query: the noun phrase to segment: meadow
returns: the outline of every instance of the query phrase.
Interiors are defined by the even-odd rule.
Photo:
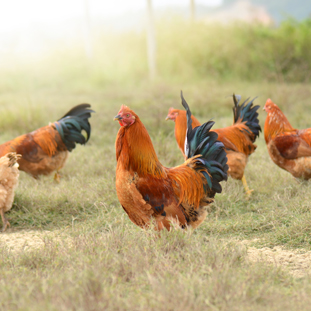
[[[120,125],[112,120],[122,104],[126,104],[138,114],[148,130],[162,165],[170,167],[182,163],[183,158],[174,139],[174,124],[165,120],[169,107],[181,108],[180,93],[181,88],[194,115],[202,122],[214,118],[216,128],[232,124],[232,93],[241,94],[243,99],[258,96],[254,103],[263,107],[267,98],[271,98],[285,113],[294,127],[301,128],[311,127],[311,89],[309,71],[311,64],[311,55],[306,38],[311,31],[310,20],[299,24],[290,21],[275,29],[237,25],[233,28],[167,22],[167,27],[158,24],[158,78],[150,83],[147,78],[144,35],[140,33],[120,34],[98,34],[93,60],[86,60],[80,45],[67,46],[39,59],[21,60],[8,55],[8,61],[1,64],[0,93],[0,143],[59,119],[74,105],[84,102],[90,103],[95,112],[90,120],[92,127],[91,137],[86,146],[78,146],[71,154],[61,174],[61,183],[55,183],[52,175],[36,180],[22,172],[13,207],[7,215],[12,227],[0,236],[0,309],[7,310],[276,310],[309,310],[311,282],[308,270],[299,278],[293,276],[287,268],[248,259],[247,248],[279,247],[304,253],[311,250],[311,186],[309,182],[297,181],[288,173],[278,168],[269,157],[262,134],[258,139],[256,152],[250,157],[245,173],[250,188],[254,190],[250,199],[246,200],[241,182],[230,179],[223,183],[223,192],[217,196],[204,223],[196,231],[175,229],[169,232],[164,231],[159,235],[151,230],[142,230],[131,223],[118,201],[115,189],[115,138]],[[43,246],[14,248],[14,234],[28,235],[35,232],[40,235]],[[263,129],[265,112],[260,109],[259,117]]]

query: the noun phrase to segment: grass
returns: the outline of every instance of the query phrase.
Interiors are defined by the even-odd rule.
[[[25,123],[34,111],[34,124],[41,126],[60,117],[73,105],[87,98],[96,112],[91,118],[92,134],[90,141],[85,147],[79,146],[71,154],[67,164],[62,171],[61,184],[54,183],[51,175],[35,180],[22,172],[13,208],[8,215],[14,231],[27,230],[52,231],[44,237],[45,247],[37,250],[12,252],[2,245],[0,261],[2,291],[0,295],[0,309],[37,310],[100,310],[104,309],[163,310],[194,309],[245,310],[308,309],[310,297],[305,294],[311,286],[308,276],[301,280],[296,280],[282,270],[261,264],[250,263],[245,259],[246,251],[236,240],[260,238],[254,245],[267,246],[283,245],[288,248],[300,248],[311,249],[310,229],[310,184],[295,181],[291,175],[275,166],[269,158],[262,135],[258,141],[258,149],[250,158],[246,171],[246,177],[249,185],[254,191],[250,200],[246,202],[241,183],[231,179],[223,185],[223,193],[217,196],[208,218],[199,229],[192,233],[175,230],[169,233],[165,232],[159,236],[151,231],[144,232],[132,224],[120,206],[115,191],[115,159],[114,142],[119,125],[112,121],[122,103],[130,105],[140,116],[150,133],[159,157],[164,165],[173,166],[182,162],[182,157],[173,136],[173,122],[164,122],[169,106],[180,107],[179,84],[157,84],[152,86],[144,85],[135,88],[135,92],[127,88],[94,90],[82,94],[73,89],[57,95],[50,89],[34,91],[32,95],[36,102],[40,102],[39,114],[31,105],[22,107],[29,113],[18,115]],[[243,82],[221,85],[209,81],[183,86],[184,95],[196,116],[202,121],[215,117],[216,125],[225,126],[232,122],[231,99],[225,96],[235,92],[247,96],[261,95],[255,102],[263,107],[266,97],[271,97],[286,111],[291,111],[290,118],[294,126],[301,127],[307,123],[308,115],[301,112],[310,90],[310,85],[251,84]],[[18,130],[12,125],[0,137],[3,142],[17,134]],[[42,95],[55,103],[53,107],[44,103]],[[260,111],[260,118],[262,126],[265,118],[264,112]],[[61,232],[61,238],[55,238],[52,232]],[[6,111],[2,108],[2,118],[6,119]],[[34,129],[30,121],[26,128],[30,130]],[[295,98],[296,105],[294,110],[291,102]],[[16,104],[12,109],[18,110],[20,106]],[[16,96],[15,103],[21,100]]]
[[[184,233],[180,231],[163,232],[160,239],[154,232],[143,232],[129,224],[122,217],[119,227],[109,229],[100,234],[93,232],[82,233],[82,227],[72,233],[73,237],[70,244],[63,241],[46,240],[44,249],[36,252],[24,253],[16,255],[3,251],[0,258],[2,266],[10,266],[9,270],[2,268],[0,274],[5,276],[2,280],[1,307],[20,310],[101,310],[105,309],[114,310],[126,309],[137,310],[193,310],[216,309],[251,310],[254,305],[263,310],[268,307],[272,310],[277,310],[281,307],[293,308],[308,302],[310,298],[304,299],[304,303],[298,300],[304,296],[302,285],[278,269],[272,269],[261,264],[248,264],[242,259],[246,251],[230,243],[220,242],[214,239],[208,239],[201,234]],[[289,301],[290,294],[295,292],[295,297]]]
[[[256,247],[280,245],[290,249],[311,249],[310,183],[297,181],[288,173],[275,166],[269,158],[262,133],[258,141],[258,148],[250,158],[245,174],[249,185],[254,191],[250,200],[245,200],[242,184],[230,178],[223,186],[223,193],[217,196],[206,221],[195,232],[176,230],[159,234],[149,230],[143,231],[130,222],[120,205],[115,192],[115,171],[116,165],[114,144],[119,125],[112,121],[122,103],[130,106],[140,117],[150,134],[160,160],[164,166],[176,166],[184,161],[174,138],[174,123],[164,121],[170,106],[181,107],[179,94],[182,89],[194,115],[202,122],[214,118],[217,128],[232,124],[232,93],[241,94],[243,98],[259,96],[255,103],[262,107],[268,97],[277,103],[285,113],[294,127],[301,128],[310,127],[310,104],[311,86],[306,83],[286,83],[269,79],[258,82],[230,78],[223,80],[192,74],[190,69],[178,79],[169,74],[175,67],[166,66],[158,80],[153,83],[146,82],[144,65],[139,65],[130,80],[131,60],[137,47],[121,62],[126,68],[118,67],[113,74],[111,68],[101,76],[100,69],[104,62],[89,71],[80,63],[76,64],[79,55],[75,53],[71,63],[62,63],[59,59],[48,64],[40,60],[29,72],[26,66],[5,71],[6,77],[0,79],[0,143],[56,120],[74,105],[88,101],[96,112],[91,118],[92,134],[87,146],[79,146],[72,152],[62,173],[61,184],[55,184],[51,175],[35,180],[22,172],[13,207],[7,215],[13,227],[1,237],[14,237],[13,232],[26,234],[30,230],[38,231],[43,235],[44,248],[11,251],[0,238],[0,309],[11,310],[260,310],[309,310],[311,281],[309,276],[299,279],[294,278],[285,270],[260,263],[252,263],[247,260],[246,249],[239,241],[247,239]],[[137,36],[134,41],[139,47],[144,40]],[[263,128],[265,113],[260,110],[260,120]],[[119,51],[118,57],[125,56]]]

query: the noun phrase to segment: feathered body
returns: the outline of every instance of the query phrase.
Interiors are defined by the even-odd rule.
[[[269,98],[265,105],[264,109],[267,113],[267,116],[264,127],[264,135],[269,154],[274,163],[283,169],[291,173],[294,177],[309,180],[311,177],[311,128],[300,130],[293,128],[284,114],[277,105],[272,102]]]
[[[21,157],[15,153],[9,153],[4,156],[0,158],[0,212],[3,223],[3,232],[10,225],[8,221],[5,217],[4,213],[10,210],[12,206],[14,198],[14,193],[16,188],[18,184],[19,173],[17,160]]]
[[[217,135],[209,130],[214,122],[208,122],[195,131],[189,130],[189,143],[188,142],[189,157],[184,164],[173,168],[166,168],[159,161],[147,130],[137,115],[126,106],[122,106],[117,116],[121,126],[116,139],[116,156],[117,160],[116,179],[116,188],[119,201],[133,223],[143,228],[149,225],[152,218],[156,221],[158,231],[166,227],[169,231],[171,222],[176,222],[182,227],[191,226],[195,228],[204,220],[207,214],[204,207],[212,202],[216,192],[221,192],[220,181],[227,179],[227,174],[226,156],[221,143],[216,141]]]
[[[253,106],[254,99],[248,102],[248,98],[244,103],[239,106],[240,96],[233,95],[234,105],[233,109],[234,117],[234,121],[233,125],[227,127],[213,130],[218,134],[218,140],[224,144],[227,155],[229,168],[228,173],[232,178],[241,180],[244,175],[244,171],[249,157],[255,150],[257,146],[254,143],[261,130],[259,123],[257,111],[259,107],[258,105]],[[167,118],[168,119],[175,121],[175,137],[179,147],[184,155],[183,147],[185,141],[187,124],[186,115],[185,111],[172,108],[170,108]],[[193,127],[200,125],[200,122],[192,115]]]
[[[0,156],[10,152],[15,152],[22,155],[22,158],[18,160],[20,170],[22,170],[36,178],[40,175],[47,175],[54,171],[58,171],[64,166],[69,153],[75,148],[76,143],[84,144],[89,140],[91,129],[90,124],[88,120],[94,111],[90,109],[90,104],[80,104],[72,109],[59,120],[44,127],[38,129],[30,133],[22,135],[12,140],[0,145]],[[81,134],[82,130],[86,131],[87,136],[86,138]]]

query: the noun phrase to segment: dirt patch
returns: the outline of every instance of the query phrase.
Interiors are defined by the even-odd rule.
[[[276,246],[272,248],[265,247],[263,248],[259,248],[251,247],[247,246],[251,241],[243,241],[243,242],[247,247],[248,260],[252,262],[265,262],[274,265],[283,269],[287,271],[292,275],[297,278],[306,276],[311,274],[311,251],[307,251],[303,249],[299,249],[291,250],[284,249],[280,246]]]
[[[48,239],[59,240],[63,238],[63,233],[59,231],[45,231],[24,230],[17,232],[7,232],[0,234],[0,245],[9,248],[7,249],[14,252],[19,251],[29,251],[40,248],[45,246],[45,240]]]

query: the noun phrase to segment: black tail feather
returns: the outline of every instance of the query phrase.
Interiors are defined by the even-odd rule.
[[[253,98],[251,101],[247,102],[249,99],[248,97],[240,106],[239,103],[241,99],[241,97],[242,96],[233,94],[234,107],[233,108],[234,119],[234,123],[241,122],[246,122],[246,124],[251,131],[254,135],[253,143],[259,135],[259,132],[261,132],[261,128],[259,124],[258,116],[258,112],[257,111],[260,107],[259,105],[253,106],[253,102],[257,97]]]
[[[193,129],[192,128],[191,111],[181,92],[182,104],[186,110],[187,114],[187,130],[185,144],[185,153],[188,159],[197,155],[202,155],[197,160],[198,164],[196,169],[202,171],[202,167],[207,170],[209,174],[202,172],[207,181],[209,188],[214,191],[220,193],[222,189],[219,183],[224,180],[227,180],[228,175],[227,174],[228,169],[226,153],[222,142],[217,141],[218,136],[216,132],[210,131],[215,122],[209,121]]]
[[[68,151],[72,151],[76,147],[76,143],[85,144],[89,140],[91,132],[91,126],[88,119],[91,117],[91,113],[96,112],[90,109],[91,105],[89,104],[81,104],[74,107],[69,111],[60,119],[56,122],[54,124],[62,139],[68,150]],[[82,130],[86,132],[86,137],[82,134]]]

